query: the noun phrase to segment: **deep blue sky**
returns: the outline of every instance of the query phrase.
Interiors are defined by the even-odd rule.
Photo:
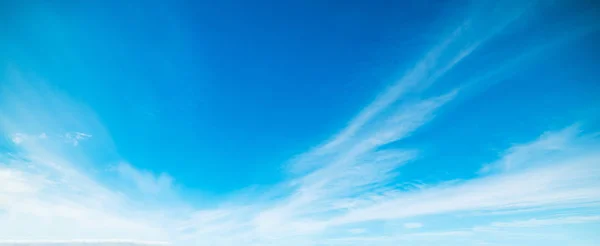
[[[211,191],[231,191],[253,184],[268,184],[280,180],[283,172],[271,172],[293,155],[304,151],[345,125],[348,120],[379,91],[399,77],[398,68],[405,69],[444,33],[450,31],[442,21],[461,13],[460,2],[426,1],[382,1],[374,3],[310,1],[293,3],[272,1],[245,3],[224,1],[217,3],[167,3],[104,1],[95,4],[78,2],[27,4],[7,6],[7,28],[16,40],[5,46],[17,63],[23,63],[62,90],[93,108],[110,132],[121,156],[148,169],[161,169],[175,176],[183,183],[192,183]],[[221,178],[225,174],[237,182]]]

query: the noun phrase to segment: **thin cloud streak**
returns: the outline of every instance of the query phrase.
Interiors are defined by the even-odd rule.
[[[105,132],[88,109],[75,103],[63,94],[51,89],[42,82],[22,74],[14,68],[9,68],[0,87],[0,111],[3,115],[0,119],[0,132],[10,137],[19,132],[23,139],[18,144],[14,141],[16,152],[0,152],[0,239],[10,243],[23,242],[16,239],[27,239],[28,241],[49,242],[75,238],[100,240],[107,239],[129,242],[149,240],[166,241],[169,237],[168,230],[161,227],[170,225],[170,221],[161,218],[161,212],[147,212],[147,208],[138,206],[124,194],[105,183],[100,183],[92,172],[84,173],[81,169],[103,163],[91,163],[85,150],[75,147],[83,140],[92,140],[88,130],[99,134]],[[110,142],[94,137],[92,142],[98,146],[94,151],[100,152],[112,149]],[[86,132],[69,131],[61,134],[58,129],[65,129],[68,125]]]
[[[386,111],[405,94],[426,89],[474,52],[483,44],[497,35],[532,9],[537,1],[509,1],[499,6],[492,1],[483,1],[480,6],[475,6],[471,9],[473,14],[468,18],[437,45],[432,48],[415,66],[410,69],[395,83],[384,92],[377,96],[374,101],[367,106],[350,122],[348,126],[332,139],[314,152],[325,151],[340,145],[356,136],[362,128],[381,117],[385,117]],[[501,10],[490,16],[488,10],[494,7]]]
[[[173,188],[173,178],[165,173],[161,173],[157,175],[145,170],[139,170],[133,167],[127,163],[121,163],[114,168],[118,174],[122,177],[134,183],[135,186],[141,191],[145,193],[153,194],[166,193],[170,192]]]
[[[565,217],[545,219],[535,219],[525,220],[506,222],[496,222],[491,224],[490,227],[503,228],[522,228],[531,227],[554,226],[558,225],[579,224],[592,223],[600,221],[600,216],[568,216],[570,217]]]
[[[338,135],[320,147],[301,156],[294,163],[292,169],[303,166],[317,167],[313,171],[292,181],[292,186],[296,188],[291,196],[273,207],[261,212],[254,222],[263,234],[282,234],[281,228],[285,225],[290,231],[302,232],[309,228],[309,233],[316,233],[325,230],[329,227],[346,224],[342,215],[366,204],[378,203],[396,190],[387,186],[390,180],[395,176],[394,171],[400,166],[413,160],[418,152],[411,150],[379,150],[385,145],[403,139],[434,118],[436,112],[459,95],[461,91],[455,90],[441,96],[410,102],[399,101],[402,95],[426,88],[475,51],[479,46],[499,33],[506,27],[521,16],[529,8],[522,8],[517,11],[508,11],[512,16],[503,16],[495,23],[485,28],[472,23],[478,20],[474,17],[459,27],[447,38],[432,50],[412,69],[407,72],[405,76],[378,97],[369,105]],[[294,223],[288,222],[300,220],[299,228],[294,228]],[[370,220],[366,219],[351,220],[347,223]],[[377,196],[377,200],[366,199]],[[358,195],[365,199],[355,199]]]
[[[575,154],[558,159],[538,155],[529,149],[539,146],[545,146],[547,139],[565,138],[565,131],[569,131],[572,127],[565,130],[554,133],[546,133],[538,141],[514,147],[508,154],[515,161],[522,162],[537,157],[534,161],[544,163],[542,167],[529,168],[519,172],[494,175],[448,185],[436,186],[413,192],[397,192],[383,198],[376,204],[354,209],[347,214],[334,219],[332,223],[336,225],[374,220],[386,220],[452,212],[486,210],[506,210],[553,205],[568,205],[575,208],[580,204],[600,201],[600,192],[592,187],[598,187],[600,183],[597,179],[600,175],[600,169],[595,164],[600,162],[600,155],[594,152],[598,143],[588,143],[588,136],[580,136],[572,135],[560,141],[570,141],[578,144],[582,142],[589,144],[579,148]]]
[[[502,235],[503,237],[518,238],[529,238],[552,237],[546,233],[524,233],[513,230],[522,230],[525,228],[539,228],[553,226],[563,226],[579,224],[588,224],[600,222],[600,216],[570,216],[568,217],[561,217],[542,219],[536,219],[522,220],[507,222],[495,222],[490,224],[457,230],[437,231],[413,233],[407,233],[399,235],[379,236],[353,236],[328,239],[329,245],[363,245],[363,243],[376,243],[379,245],[397,245],[397,241],[409,241],[413,244],[419,245],[424,241],[429,243],[443,241],[450,244],[450,239],[458,239],[457,245],[463,244],[469,241],[470,245],[481,245],[481,241],[477,238],[483,238],[483,235]]]

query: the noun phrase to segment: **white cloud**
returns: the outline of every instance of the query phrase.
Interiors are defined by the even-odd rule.
[[[431,52],[399,81],[367,107],[336,137],[322,146],[300,156],[294,160],[292,167],[297,172],[311,171],[293,180],[290,184],[294,190],[291,196],[260,212],[253,222],[261,234],[283,234],[282,230],[297,233],[316,233],[329,227],[334,220],[324,220],[320,217],[329,217],[367,204],[376,203],[394,190],[387,186],[394,175],[393,170],[415,158],[417,152],[412,150],[378,150],[382,146],[405,138],[434,117],[437,110],[457,96],[457,90],[438,96],[417,101],[397,102],[402,95],[423,85],[432,83],[475,49],[479,44],[494,34],[489,33],[474,41],[464,42],[465,35],[471,31],[467,26],[461,26],[439,45],[433,48]],[[363,199],[354,199],[358,195]],[[506,22],[498,25],[505,26]]]
[[[155,215],[144,212],[144,208],[135,208],[130,201],[117,192],[113,192],[102,185],[90,179],[72,168],[70,163],[61,162],[49,155],[13,160],[0,166],[0,224],[0,240],[60,240],[76,238],[88,239],[93,238],[107,238],[115,240],[163,240],[168,239],[167,234],[162,227],[166,225],[166,221],[155,224],[159,221],[152,221]],[[31,149],[26,151],[32,155],[40,155],[44,153]],[[51,167],[37,161],[40,159],[55,163]]]
[[[26,193],[30,193],[38,190],[35,184],[36,179],[32,179],[32,177],[28,177],[21,172],[14,170],[2,168],[0,170],[0,180],[3,180],[2,184],[3,184],[0,188],[0,194],[4,195],[2,200],[0,200],[0,204],[4,204],[8,199],[8,195],[21,194]]]
[[[362,172],[345,171],[341,168],[321,176],[307,177],[306,183],[300,182],[300,189],[284,202],[262,211],[255,219],[254,224],[259,232],[265,235],[280,235],[281,240],[286,237],[302,235],[318,235],[324,231],[340,226],[353,225],[379,220],[386,221],[423,216],[476,211],[494,213],[498,211],[512,211],[517,213],[526,208],[532,208],[540,210],[548,209],[585,207],[594,202],[600,202],[600,192],[595,187],[600,186],[600,168],[595,164],[600,162],[600,154],[596,153],[597,141],[591,141],[588,135],[569,134],[564,140],[573,144],[568,148],[562,149],[565,154],[559,159],[531,152],[529,146],[540,146],[548,139],[554,139],[564,135],[565,129],[574,129],[570,127],[556,132],[547,132],[538,141],[514,146],[506,155],[518,156],[524,160],[533,160],[531,155],[535,156],[535,161],[543,164],[508,172],[485,176],[466,181],[457,181],[425,186],[416,190],[405,191],[389,189],[379,189],[375,184],[381,180],[369,178],[368,171]],[[406,223],[406,227],[418,228],[420,224]],[[377,177],[386,179],[385,168]],[[360,182],[367,182],[369,189],[360,189],[365,184]],[[342,201],[345,206],[332,206]],[[461,232],[460,235],[469,235],[473,232]]]
[[[441,241],[445,245],[465,245],[465,240],[458,244],[450,243],[449,239],[462,238],[468,237],[474,234],[470,231],[460,231],[449,231],[427,232],[413,233],[401,234],[397,233],[393,235],[381,236],[353,236],[334,238],[324,240],[327,244],[325,245],[382,245],[389,246],[398,245],[398,242],[406,242],[411,245],[439,245]],[[480,244],[470,243],[466,245],[482,245]]]
[[[64,135],[65,141],[73,145],[74,146],[78,146],[81,141],[88,139],[92,137],[92,135],[80,132],[69,132]]]
[[[493,171],[508,171],[520,168],[528,167],[536,165],[541,160],[551,155],[562,154],[577,147],[576,144],[572,142],[581,131],[577,125],[573,125],[558,132],[550,132],[543,134],[536,140],[528,144],[525,144],[514,146],[507,150],[501,159],[493,163],[485,165],[480,171],[480,173],[487,173]]]
[[[430,215],[464,211],[480,211],[509,210],[525,208],[536,208],[553,205],[575,207],[583,205],[588,202],[600,202],[600,191],[592,187],[600,186],[600,168],[594,164],[600,162],[600,154],[595,152],[596,145],[582,147],[576,154],[557,160],[540,156],[534,161],[546,163],[545,165],[520,171],[494,175],[471,180],[439,185],[412,192],[394,193],[381,199],[378,203],[355,209],[345,215],[335,219],[335,224],[355,223],[362,221],[406,218],[424,215]],[[530,158],[528,148],[522,147],[522,153],[510,152],[510,155],[517,156],[526,159]],[[575,142],[586,137],[576,137],[569,140]]]
[[[16,133],[11,136],[11,141],[15,144],[20,144],[27,139],[27,135],[20,133]]]
[[[557,225],[580,224],[598,222],[600,222],[600,216],[595,215],[593,216],[573,216],[553,218],[541,219],[533,219],[516,221],[506,222],[496,222],[491,224],[490,227],[503,228],[519,228],[534,227],[553,226]]]
[[[172,177],[165,173],[161,173],[156,176],[152,173],[148,171],[144,170],[139,170],[126,163],[121,163],[115,168],[119,175],[133,182],[141,191],[146,193],[157,194],[163,192],[167,192],[171,191],[173,181]]]
[[[4,77],[0,86],[0,132],[12,137],[11,140],[18,144],[14,152],[0,152],[0,241],[6,244],[25,244],[25,240],[39,244],[80,239],[71,242],[91,241],[104,242],[96,245],[108,245],[106,240],[114,240],[128,243],[148,241],[170,242],[170,229],[171,219],[164,218],[173,210],[154,211],[145,206],[140,206],[136,200],[129,197],[120,190],[113,188],[119,184],[101,183],[89,168],[99,164],[93,162],[84,150],[77,148],[64,148],[64,141],[76,145],[92,135],[80,132],[71,132],[63,135],[58,139],[47,138],[46,132],[56,132],[60,129],[92,129],[96,132],[105,132],[88,110],[71,101],[62,94],[50,89],[41,82],[27,79],[15,70],[10,70],[7,82]],[[107,144],[95,149],[95,154],[110,154],[111,146]],[[33,135],[24,133],[41,133]]]
[[[494,212],[508,210],[515,211],[525,208],[548,209],[558,206],[583,207],[587,202],[600,200],[600,193],[591,188],[600,184],[593,178],[598,176],[597,169],[590,168],[600,159],[576,132],[569,134],[575,127],[556,132],[548,132],[530,145],[538,147],[525,147],[530,144],[513,146],[497,163],[504,163],[510,159],[512,163],[520,163],[519,168],[505,168],[514,172],[479,177],[469,181],[456,181],[433,185],[425,185],[411,191],[398,190],[389,185],[396,168],[412,160],[418,152],[411,150],[382,150],[378,147],[406,137],[433,118],[437,110],[457,96],[457,91],[420,101],[396,102],[402,94],[412,86],[403,83],[412,83],[411,79],[403,79],[368,107],[343,131],[332,140],[321,146],[294,159],[293,166],[296,172],[307,172],[293,180],[289,185],[293,190],[292,195],[260,210],[250,225],[244,224],[242,231],[263,238],[267,238],[271,242],[299,237],[306,238],[318,237],[332,228],[380,220],[389,221],[426,215],[434,215],[470,211]],[[562,155],[561,159],[546,159],[544,154],[529,155],[532,149],[549,149]],[[425,237],[434,235],[443,236],[471,235],[471,232],[454,231],[439,233],[421,234]],[[212,225],[235,224],[238,219],[234,216]],[[229,226],[221,232],[231,235],[245,235]],[[565,148],[557,148],[561,138],[568,141],[563,143],[575,143]],[[464,56],[458,53],[455,60],[459,60]],[[431,74],[443,74],[443,69]],[[533,161],[539,165],[524,165]],[[453,62],[441,67],[452,67]]]
[[[400,241],[407,241],[414,245],[439,245],[441,241],[445,245],[513,245],[516,243],[523,244],[518,239],[530,239],[534,242],[540,242],[541,236],[546,240],[560,240],[557,245],[563,245],[564,242],[574,243],[572,239],[559,234],[549,234],[545,232],[539,233],[524,231],[525,228],[538,228],[550,226],[561,226],[576,224],[596,223],[600,221],[600,216],[594,215],[592,216],[576,216],[558,217],[542,219],[534,219],[505,222],[496,222],[482,226],[476,226],[471,228],[412,233],[394,233],[390,235],[378,235],[350,236],[326,240],[333,245],[370,245],[374,244],[381,245],[396,245]],[[494,238],[499,236],[508,239],[511,243],[488,243],[486,239]],[[581,245],[576,243],[573,245]]]
[[[415,229],[423,227],[423,224],[421,223],[415,222],[411,222],[409,223],[404,223],[403,226],[408,229]]]
[[[36,136],[23,133],[13,133],[15,134],[11,134],[11,140],[14,144],[18,145],[23,143],[26,141],[31,140],[35,140]],[[37,136],[37,138],[42,139],[46,139],[47,137],[47,135],[45,133],[41,133],[41,134]]]
[[[354,228],[347,230],[352,234],[361,234],[366,232],[366,229],[362,228]]]

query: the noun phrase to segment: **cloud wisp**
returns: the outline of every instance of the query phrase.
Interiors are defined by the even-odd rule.
[[[576,125],[554,132],[545,133],[533,142],[513,146],[497,161],[482,167],[482,176],[471,180],[455,180],[451,182],[430,185],[407,191],[392,185],[396,170],[401,166],[415,160],[419,150],[383,148],[388,144],[404,139],[434,118],[437,112],[460,95],[460,90],[451,91],[434,97],[416,100],[403,100],[402,96],[428,87],[485,43],[521,17],[524,11],[510,12],[485,32],[476,33],[477,28],[464,24],[431,51],[397,83],[379,96],[356,117],[348,126],[332,139],[293,160],[291,168],[298,176],[289,182],[290,195],[267,206],[261,206],[256,217],[238,215],[234,206],[228,214],[206,223],[206,227],[218,229],[217,235],[235,235],[240,237],[235,240],[242,242],[275,242],[288,240],[292,238],[302,240],[321,240],[337,228],[381,221],[393,221],[416,217],[478,211],[484,212],[515,211],[522,209],[544,209],[585,206],[599,200],[600,194],[592,188],[597,186],[598,169],[593,167],[599,160],[592,142],[598,141],[587,136],[580,136]],[[213,230],[208,234],[195,234],[200,238],[212,238]],[[547,158],[548,151],[561,158]],[[356,230],[350,229],[351,234],[356,234]],[[471,22],[477,22],[476,14]],[[518,8],[525,11],[529,8]]]
[[[520,221],[502,222],[496,222],[491,224],[492,227],[501,228],[518,228],[533,227],[550,226],[572,224],[580,224],[591,223],[600,221],[600,216],[595,215],[593,216],[574,216],[554,218],[540,219],[532,219]]]
[[[69,142],[70,143],[74,146],[78,146],[80,141],[82,141],[92,137],[92,135],[80,132],[69,132],[64,135],[65,141]]]
[[[87,168],[97,168],[105,163],[96,163],[89,158],[89,152],[82,148],[81,140],[90,140],[91,134],[73,131],[61,132],[60,129],[69,126],[87,131],[105,133],[89,110],[75,103],[64,95],[50,88],[40,81],[22,74],[13,68],[9,68],[0,85],[0,110],[2,114],[0,121],[0,132],[5,136],[9,136],[15,151],[0,152],[0,241],[12,244],[28,241],[35,241],[39,244],[46,242],[62,242],[93,239],[101,243],[103,239],[118,240],[131,243],[135,241],[164,241],[168,239],[168,234],[161,226],[166,224],[153,222],[157,216],[141,212],[144,208],[135,206],[133,200],[107,184],[99,181],[92,171],[81,171]],[[88,141],[99,147],[94,149],[94,154],[111,154],[111,144]],[[44,121],[49,124],[37,124]]]

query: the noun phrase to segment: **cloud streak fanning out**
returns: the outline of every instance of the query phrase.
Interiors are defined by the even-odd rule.
[[[0,87],[0,130],[17,151],[0,154],[0,245],[325,245],[389,245],[408,240],[415,245],[425,245],[432,240],[458,238],[468,245],[482,243],[473,232],[489,233],[516,228],[536,228],[599,222],[598,216],[580,215],[523,219],[449,228],[442,222],[431,218],[477,214],[481,217],[495,219],[498,213],[521,214],[525,211],[547,212],[569,209],[594,209],[600,204],[600,156],[597,135],[586,132],[577,124],[540,133],[539,138],[515,144],[501,153],[495,162],[481,163],[479,170],[472,170],[473,178],[448,180],[425,184],[417,180],[400,180],[403,165],[415,165],[423,153],[417,148],[397,148],[394,144],[411,136],[443,113],[449,113],[449,105],[456,104],[469,95],[470,87],[461,82],[454,88],[439,89],[436,85],[449,73],[499,36],[511,32],[511,28],[527,26],[528,20],[536,11],[536,2],[508,1],[478,5],[469,10],[465,21],[434,46],[397,81],[379,95],[336,135],[312,149],[293,158],[287,165],[291,178],[267,190],[267,195],[239,202],[227,200],[212,208],[202,208],[178,195],[174,179],[167,174],[138,169],[121,158],[112,146],[108,132],[89,109],[72,101],[65,95],[44,86],[41,81],[10,67]],[[94,163],[89,148],[94,149],[94,155],[119,161],[112,163]],[[464,82],[481,81],[480,77],[467,77]],[[113,166],[107,171],[90,168],[98,166]],[[169,197],[170,202],[158,201],[152,197]],[[22,122],[48,122],[43,125]],[[488,8],[498,9],[488,14]],[[105,182],[105,172],[111,177]],[[67,115],[53,112],[72,112]]]

